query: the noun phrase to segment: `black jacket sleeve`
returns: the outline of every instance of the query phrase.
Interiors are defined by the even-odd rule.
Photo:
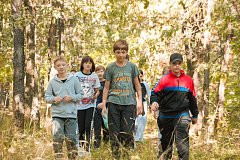
[[[197,100],[195,96],[193,96],[192,92],[189,92],[189,108],[191,112],[191,113],[193,116],[193,118],[197,118],[198,116],[199,111],[198,110],[197,104]]]

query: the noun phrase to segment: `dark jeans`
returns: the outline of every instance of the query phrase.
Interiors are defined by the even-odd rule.
[[[174,140],[175,138],[175,141],[178,153],[179,159],[184,160],[188,160],[189,158],[189,127],[191,120],[192,119],[188,116],[183,116],[179,118],[164,118],[158,117],[158,124],[160,132],[162,135],[161,141],[162,147],[163,152],[165,159],[171,159],[172,153],[172,149]]]
[[[92,106],[91,108],[84,110],[78,110],[77,115],[78,120],[78,124],[79,136],[80,146],[83,146],[84,143],[82,142],[86,140],[87,142],[86,147],[87,152],[90,144],[91,146],[90,142],[91,126],[91,122],[93,118],[93,113],[94,109]],[[86,139],[85,138],[86,135]]]
[[[103,140],[104,142],[108,142],[109,140],[109,132],[107,128],[105,128],[104,123],[103,121],[101,111],[102,113],[102,109],[95,108],[97,109],[95,109],[94,122],[94,139],[95,137],[94,146],[95,148],[99,148],[101,144],[101,140],[102,136],[101,135],[101,131],[103,131]]]
[[[127,151],[134,148],[134,140],[133,133],[135,125],[136,110],[136,106],[134,105],[121,105],[110,103],[108,105],[108,122],[109,128],[110,140],[113,157],[116,159],[120,159],[121,154],[120,145],[124,146],[123,151],[123,159],[130,159],[129,155],[128,155]]]

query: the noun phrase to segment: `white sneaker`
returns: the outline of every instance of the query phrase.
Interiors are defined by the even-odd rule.
[[[91,155],[89,152],[85,151],[84,147],[78,147],[78,156],[81,157],[90,157]]]

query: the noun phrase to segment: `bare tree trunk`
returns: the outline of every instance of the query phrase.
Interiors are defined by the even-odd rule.
[[[230,41],[231,37],[227,37],[227,41],[223,51],[222,52],[224,53],[221,65],[221,74],[219,82],[218,93],[218,98],[217,96],[218,103],[217,101],[216,116],[214,122],[214,133],[216,136],[218,127],[218,122],[223,120],[224,112],[225,93],[225,87],[227,79],[227,74],[229,63],[229,61],[231,57],[230,53],[231,51],[230,45]]]
[[[52,17],[52,18],[49,30],[48,39],[48,46],[49,50],[48,54],[49,56],[52,55],[56,55],[57,51],[57,37],[56,39],[57,35],[57,28],[56,21],[54,17]]]
[[[2,37],[3,23],[3,19],[2,21],[3,17],[1,13],[0,16],[0,48],[2,48]],[[2,104],[3,100],[2,101],[3,93],[3,87],[1,83],[0,84],[0,108],[2,108]]]
[[[3,107],[1,106],[3,106],[2,101],[3,103],[2,96],[3,98],[3,93],[2,84],[0,84],[0,111]]]
[[[23,4],[22,0],[13,0],[12,3],[12,13],[15,21],[14,22],[13,30],[14,38],[14,46],[13,65],[14,69],[13,82],[13,106],[14,112],[15,124],[19,129],[24,130],[24,80],[25,75],[24,72],[24,64],[25,60],[24,51],[24,30],[22,26],[19,25],[21,24],[18,19],[21,15],[22,6]]]
[[[34,7],[35,6],[35,2],[34,0],[28,1],[30,0],[25,0],[25,5],[28,9],[29,13],[29,16],[32,20],[28,26],[26,27],[27,39],[27,45],[29,53],[28,56],[27,60],[26,81],[26,102],[27,104],[29,109],[31,109],[30,113],[31,117],[31,122],[33,122],[33,127],[36,128],[34,127],[40,128],[40,114],[39,109],[38,90],[38,80],[37,82],[38,76],[36,62],[35,63],[36,55],[35,33],[35,21],[36,11]]]
[[[64,44],[65,40],[64,29],[64,22],[63,18],[59,18],[58,21],[58,36],[59,40],[58,38],[59,42],[59,55],[65,54],[64,53]],[[63,8],[62,9],[63,11]]]
[[[199,119],[197,124],[191,127],[191,132],[193,132],[197,134],[201,131],[202,127],[202,121],[203,117],[202,112],[204,101],[203,97],[202,96],[202,75],[203,77],[201,66],[200,64],[204,63],[203,62],[202,47],[203,45],[201,41],[198,37],[197,34],[201,33],[203,29],[204,20],[203,11],[203,3],[198,1],[193,2],[198,6],[197,12],[195,13],[191,16],[187,18],[183,25],[182,31],[184,35],[188,35],[191,34],[191,39],[185,42],[185,50],[187,61],[187,74],[192,77],[194,82],[198,101],[199,116],[198,119]],[[189,14],[185,4],[181,3],[187,15],[188,14]],[[191,24],[191,27],[187,26],[187,24]]]
[[[3,16],[4,15],[0,14],[0,48],[2,48],[2,38],[3,24]]]
[[[205,20],[204,27],[204,40],[203,45],[205,50],[204,61],[204,76],[203,93],[203,97],[204,101],[202,110],[203,118],[203,122],[202,120],[203,126],[206,126],[207,122],[208,113],[209,105],[209,94],[210,72],[209,65],[210,59],[210,55],[209,55],[211,50],[210,45],[210,41],[211,35],[208,29],[208,25],[211,20],[211,14],[213,10],[214,6],[214,0],[208,0],[207,3],[206,15],[204,19]]]

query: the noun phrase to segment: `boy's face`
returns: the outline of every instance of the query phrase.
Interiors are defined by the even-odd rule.
[[[127,52],[128,51],[120,49],[115,51],[116,60],[119,62],[124,62],[126,60]]]
[[[97,71],[96,70],[96,74],[97,74],[99,79],[103,79],[104,72],[105,71],[101,69]]]
[[[182,62],[180,61],[176,61],[174,62],[170,62],[170,65],[173,73],[177,74],[180,73],[180,72],[182,68]]]
[[[67,62],[62,60],[59,60],[55,62],[54,67],[57,71],[59,73],[57,74],[62,74],[67,73],[68,63]]]

